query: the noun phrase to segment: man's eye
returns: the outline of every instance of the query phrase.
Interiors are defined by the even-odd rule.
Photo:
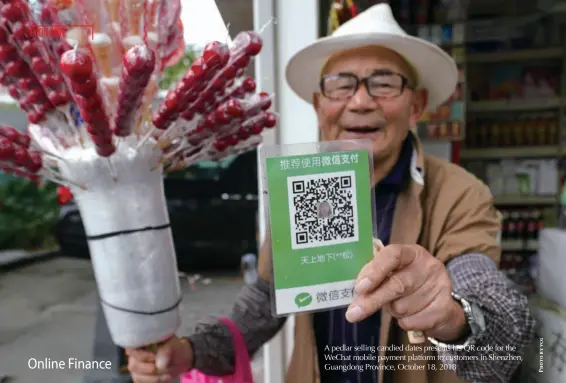
[[[390,87],[393,85],[389,82],[385,81],[377,81],[373,80],[375,81],[370,81],[370,85],[374,87]]]

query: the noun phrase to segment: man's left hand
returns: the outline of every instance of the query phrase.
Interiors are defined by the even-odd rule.
[[[419,245],[388,245],[380,251],[374,248],[374,259],[366,264],[358,276],[355,287],[356,295],[345,316],[351,322],[357,322],[366,318],[381,309],[386,309],[397,319],[400,327],[408,331],[424,331],[425,335],[445,342],[456,341],[465,335],[468,330],[463,308],[452,297],[452,283],[444,264]]]

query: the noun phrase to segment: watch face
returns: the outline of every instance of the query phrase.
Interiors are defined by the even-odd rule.
[[[480,334],[485,331],[485,319],[482,311],[478,305],[474,303],[471,303],[461,297],[454,292],[452,295],[454,299],[458,301],[462,306],[464,310],[468,323],[473,335],[476,336]]]
[[[475,325],[476,329],[471,329],[476,331],[473,332],[483,332],[486,328],[484,315],[480,308],[476,305],[475,304],[471,304],[471,313],[473,324],[470,324],[470,326]]]

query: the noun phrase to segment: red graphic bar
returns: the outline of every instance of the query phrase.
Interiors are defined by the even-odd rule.
[[[67,30],[71,28],[83,28],[88,29],[92,39],[94,36],[94,29],[93,25],[85,24],[73,24],[65,25],[67,24],[53,25],[37,25],[29,25],[27,32],[30,37],[35,37],[40,38],[44,37],[59,38],[64,38]]]

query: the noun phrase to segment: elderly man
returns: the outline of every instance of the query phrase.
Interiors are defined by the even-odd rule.
[[[525,347],[533,338],[534,323],[527,307],[527,299],[513,288],[497,268],[500,252],[497,239],[500,223],[489,189],[466,171],[448,162],[425,155],[411,130],[427,106],[436,107],[449,98],[457,83],[457,69],[452,59],[436,46],[405,34],[394,19],[388,5],[380,4],[369,9],[345,24],[331,36],[320,40],[296,54],[287,67],[287,80],[298,95],[315,105],[322,140],[372,139],[373,145],[375,192],[380,240],[386,245],[360,272],[355,288],[356,296],[349,308],[296,316],[295,347],[287,379],[289,383],[400,382],[422,383],[477,382],[508,382],[519,364]],[[156,355],[140,350],[128,350],[132,375],[135,383],[164,382],[194,368],[212,375],[229,374],[233,369],[234,354],[230,333],[223,325],[214,321],[197,326],[196,333],[187,338],[170,339]],[[279,331],[285,320],[272,317],[270,307],[270,250],[269,239],[260,254],[259,279],[252,285],[244,287],[230,317],[242,330],[248,349],[252,354]],[[360,362],[346,361],[339,367],[326,361],[326,346],[376,347],[380,360]],[[421,331],[426,338],[427,351],[410,349],[407,331]]]

